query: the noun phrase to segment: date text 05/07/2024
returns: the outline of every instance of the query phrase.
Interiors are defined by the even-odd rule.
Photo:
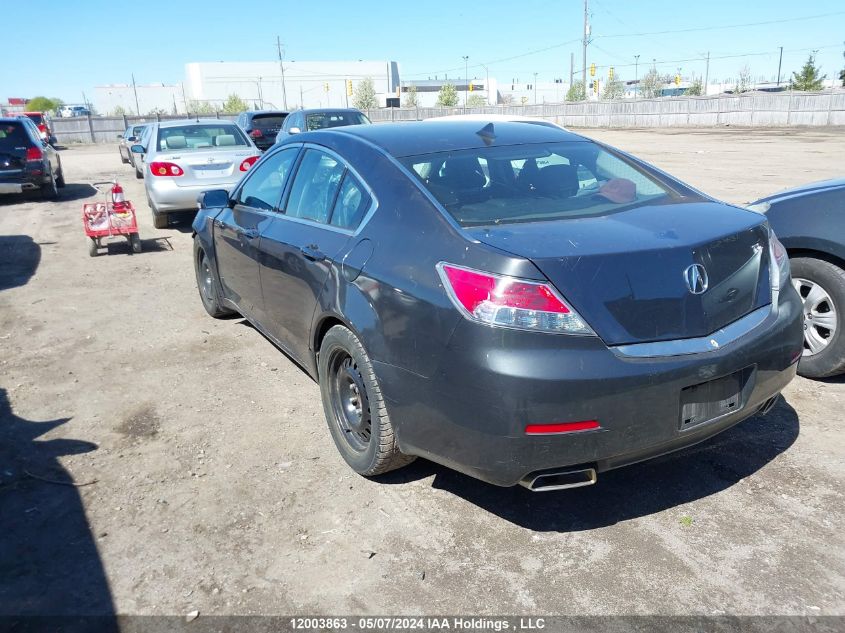
[[[413,617],[360,617],[356,618],[338,617],[295,617],[290,620],[291,630],[343,630],[347,629],[370,630],[394,630],[399,631],[422,630],[493,631],[497,632],[511,630],[519,631],[544,630],[546,623],[544,618],[526,618],[522,617],[508,618],[458,617],[431,617],[415,616]]]

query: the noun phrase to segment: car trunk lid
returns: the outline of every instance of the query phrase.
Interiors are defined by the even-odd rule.
[[[251,147],[241,146],[237,149],[225,150],[216,147],[213,151],[176,151],[172,153],[163,153],[156,155],[155,161],[176,163],[185,173],[181,176],[174,178],[175,185],[182,187],[227,182],[240,178],[243,174],[240,170],[240,165],[245,159],[257,154]]]
[[[478,227],[467,229],[478,241],[530,259],[607,344],[616,345],[706,336],[771,301],[769,269],[768,230],[763,216],[723,204],[703,202],[670,205],[651,205],[599,217]]]

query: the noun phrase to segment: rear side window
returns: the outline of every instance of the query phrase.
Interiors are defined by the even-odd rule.
[[[280,200],[286,179],[297,153],[297,148],[286,148],[269,157],[254,168],[245,182],[238,195],[237,202],[242,205],[261,210],[273,210]]]
[[[301,218],[327,224],[330,216],[345,168],[339,161],[325,153],[314,149],[307,149],[294,178],[285,212],[287,216]]]
[[[0,150],[26,149],[32,145],[32,141],[29,137],[24,128],[23,124],[17,123],[2,123],[0,126]]]
[[[680,201],[681,197],[669,181],[591,142],[574,141],[558,143],[495,146],[407,157],[400,159],[454,218],[464,226],[524,222],[536,222],[588,216],[600,216],[647,204],[665,204]]]
[[[341,228],[353,230],[359,225],[371,203],[370,196],[353,175],[347,171],[340,188],[330,221],[331,225]]]
[[[233,147],[249,145],[241,130],[234,124],[196,124],[173,127],[163,127],[158,130],[158,151],[175,150],[184,150],[207,149],[215,147]]]

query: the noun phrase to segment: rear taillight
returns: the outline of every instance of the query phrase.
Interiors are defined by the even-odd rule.
[[[47,126],[44,124],[40,124],[36,127],[38,127],[39,131],[44,132],[46,133],[47,129]]]
[[[43,158],[43,153],[41,149],[36,147],[28,147],[26,153],[26,161],[41,161]]]
[[[770,258],[771,262],[770,273],[772,290],[775,291],[784,287],[784,284],[788,282],[791,273],[787,251],[783,245],[778,239],[770,227],[769,232]]]
[[[254,138],[259,138],[263,136],[262,130],[258,129],[254,129],[250,132],[250,136]]]
[[[167,162],[153,162],[149,164],[150,172],[153,176],[170,176],[175,177],[182,176],[184,173],[183,169],[175,163]]]
[[[585,421],[536,424],[530,424],[525,427],[525,433],[531,435],[539,435],[558,434],[594,430],[601,428],[599,422],[594,420],[589,420]]]
[[[239,167],[240,171],[245,172],[249,170],[250,168],[259,158],[258,156],[252,156],[242,161]]]
[[[437,267],[442,281],[452,302],[467,318],[490,325],[568,334],[595,335],[592,330],[549,284],[479,271],[441,262]]]

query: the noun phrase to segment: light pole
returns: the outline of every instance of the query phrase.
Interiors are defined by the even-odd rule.
[[[465,63],[465,74],[464,107],[464,112],[467,106],[468,84],[468,62],[469,56],[465,55],[461,57]]]
[[[485,83],[486,101],[486,105],[490,105],[490,97],[489,74],[489,70],[488,66],[482,63],[481,65],[485,70],[486,78]]]
[[[533,84],[534,92],[534,105],[538,104],[537,103],[537,82],[536,84],[538,73],[536,72],[533,73],[534,77],[534,86]]]
[[[634,83],[635,101],[638,97],[638,60],[640,56],[638,53],[635,57],[635,79]]]

